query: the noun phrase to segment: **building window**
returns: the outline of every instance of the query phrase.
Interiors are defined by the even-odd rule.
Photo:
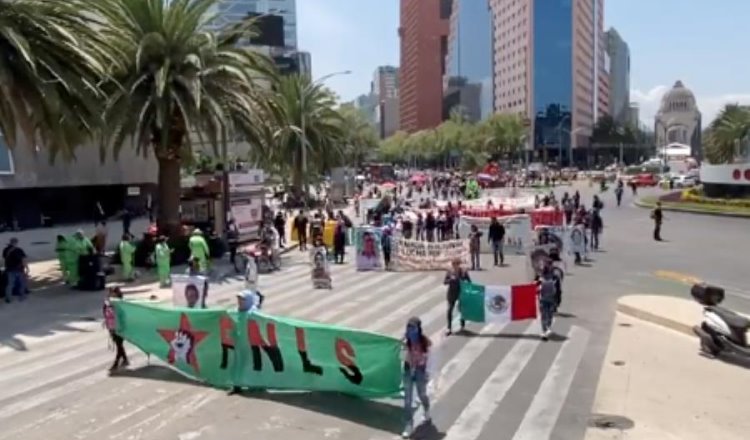
[[[446,20],[450,18],[452,11],[452,6],[453,0],[440,0],[440,18],[444,20]]]

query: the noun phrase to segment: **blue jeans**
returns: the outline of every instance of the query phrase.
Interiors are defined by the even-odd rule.
[[[540,307],[541,323],[542,331],[546,331],[550,329],[552,324],[553,319],[555,310],[555,303],[550,301],[540,301]]]
[[[492,245],[494,260],[494,264],[496,265],[504,263],[503,244],[503,240],[498,240],[496,241],[492,241]]]
[[[414,393],[415,387],[419,399],[425,412],[430,410],[430,402],[427,393],[427,374],[425,368],[419,368],[415,370],[406,370],[403,374],[404,398],[404,409],[406,422],[410,427],[413,423],[413,407]]]
[[[7,279],[7,283],[6,287],[5,298],[6,302],[10,302],[14,291],[17,289],[19,297],[23,300],[26,296],[26,274],[22,271],[6,271]]]

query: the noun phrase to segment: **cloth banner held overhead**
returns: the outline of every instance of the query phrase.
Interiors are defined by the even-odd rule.
[[[381,256],[381,243],[382,231],[378,228],[365,226],[356,228],[354,232],[355,251],[356,255],[355,259],[357,270],[362,271],[369,271],[379,269],[383,267]]]
[[[463,264],[468,264],[469,254],[469,244],[468,240],[452,240],[441,242],[428,242],[424,241],[410,240],[400,238],[394,241],[393,250],[393,256],[394,268],[399,271],[416,271],[447,270],[454,259],[460,259]]]
[[[217,387],[226,388],[232,386],[338,392],[364,397],[390,397],[398,395],[401,383],[400,340],[386,336],[334,326],[271,316],[259,312],[245,313],[233,313],[216,309],[207,310],[164,308],[148,304],[114,301],[118,334],[144,352],[157,357],[184,374]]]
[[[505,323],[511,321],[533,319],[537,318],[537,284],[530,284],[509,286],[485,285],[463,282],[461,286],[459,305],[462,318],[468,321],[490,323]]]
[[[512,215],[498,218],[498,220],[505,228],[506,233],[504,239],[503,248],[505,255],[515,254],[522,255],[526,253],[533,243],[530,216],[520,214],[518,215]],[[490,222],[490,218],[474,218],[462,217],[458,227],[460,237],[468,237],[469,232],[472,225],[476,225],[483,234],[480,243],[480,252],[484,254],[493,254],[492,244],[488,241],[488,233]]]
[[[171,281],[173,296],[173,305],[177,307],[196,308],[206,308],[206,299],[208,291],[208,281],[206,277],[202,276],[180,275],[171,275]]]

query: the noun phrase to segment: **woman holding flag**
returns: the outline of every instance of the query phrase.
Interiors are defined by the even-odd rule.
[[[457,303],[459,300],[462,282],[471,282],[468,272],[463,268],[461,259],[457,258],[452,261],[451,267],[447,272],[445,276],[444,283],[447,287],[447,301],[448,305],[447,312],[447,326],[446,335],[448,336],[452,334],[453,312]],[[463,331],[465,327],[465,320],[462,318],[460,322],[461,327],[461,331]]]

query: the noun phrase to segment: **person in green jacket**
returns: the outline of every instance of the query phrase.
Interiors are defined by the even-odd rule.
[[[190,258],[198,259],[200,270],[205,273],[208,268],[208,260],[210,253],[208,245],[201,230],[196,228],[193,232],[189,240]]]
[[[122,272],[123,278],[127,281],[134,281],[134,260],[135,246],[131,243],[129,234],[125,233],[122,237],[122,239],[119,245],[119,250],[122,267]]]
[[[94,252],[94,247],[92,243],[84,234],[83,230],[78,230],[68,241],[69,272],[70,276],[70,285],[74,287],[78,285],[80,279],[79,272],[79,258],[82,256],[89,255]]]
[[[157,268],[157,272],[161,288],[162,287],[168,287],[170,283],[170,279],[171,267],[170,268],[172,250],[168,246],[166,237],[160,236],[157,241],[154,252],[155,256],[155,260]]]
[[[71,265],[70,252],[68,240],[62,235],[58,235],[56,240],[56,244],[55,251],[60,265],[60,269],[64,279],[65,283],[70,284],[71,280],[71,275],[70,271]]]

